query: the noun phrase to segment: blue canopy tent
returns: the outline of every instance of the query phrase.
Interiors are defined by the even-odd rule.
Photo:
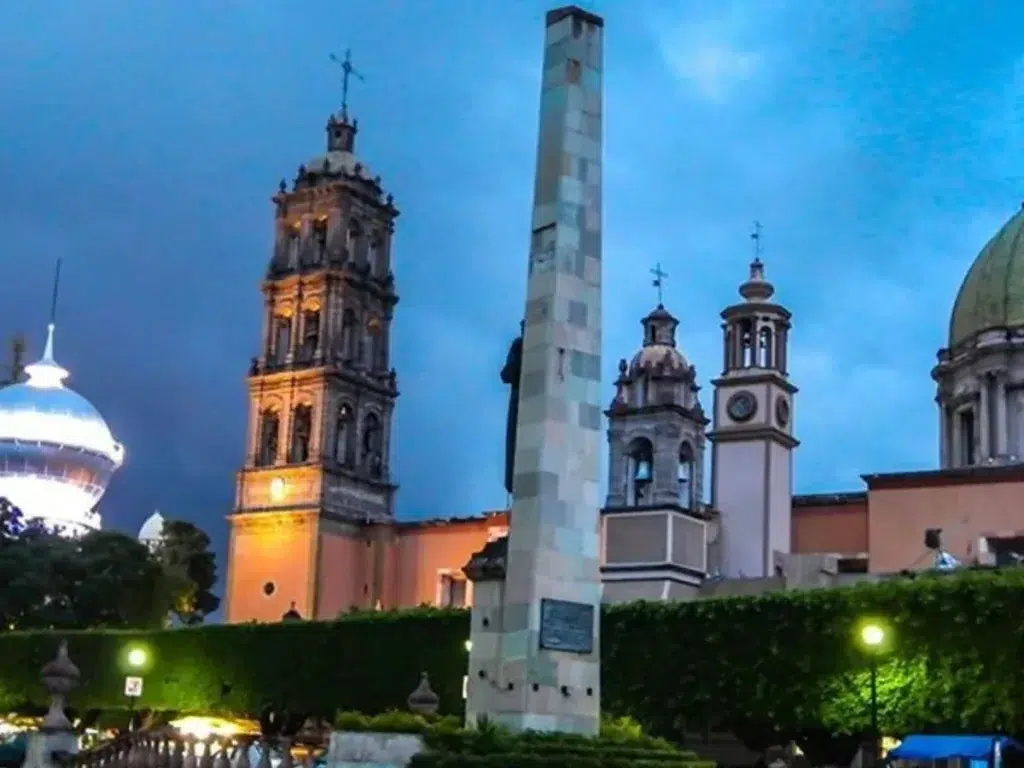
[[[997,735],[930,735],[914,734],[906,737],[899,746],[889,752],[887,756],[890,760],[911,760],[918,761],[957,758],[968,760],[990,761],[994,758],[997,748],[1000,753],[1010,749],[1024,752],[1024,746],[1009,737]]]

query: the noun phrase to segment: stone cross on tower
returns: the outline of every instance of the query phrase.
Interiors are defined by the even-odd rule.
[[[364,76],[358,71],[354,67],[351,62],[351,49],[346,49],[343,60],[334,54],[330,54],[331,61],[339,64],[342,71],[342,97],[341,114],[343,119],[347,118],[347,103],[350,79],[353,76],[362,81],[365,81]]]
[[[669,277],[668,273],[663,271],[659,262],[650,272],[654,276],[653,285],[657,290],[658,302],[658,306],[663,306],[663,284],[664,278]]]
[[[538,147],[514,466],[514,487],[502,596],[484,599],[482,590],[475,591],[467,717],[472,724],[484,717],[515,730],[562,731],[596,735],[600,720],[599,651],[600,566],[599,561],[599,498],[602,439],[601,374],[601,256],[602,18],[574,6],[547,13]]]

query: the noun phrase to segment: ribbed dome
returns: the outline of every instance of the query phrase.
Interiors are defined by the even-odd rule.
[[[970,268],[959,291],[953,309],[950,323],[949,346],[953,347],[988,329],[1024,326],[1024,207],[1014,215],[984,247]]]
[[[683,373],[689,369],[689,365],[682,353],[675,347],[664,344],[651,344],[641,348],[632,359],[630,366],[630,375],[635,376],[642,372],[657,375],[670,375],[674,373]]]
[[[154,513],[144,522],[139,531],[138,538],[141,543],[151,546],[159,544],[163,540],[165,519],[159,511],[154,511]]]
[[[629,377],[634,378],[642,374],[657,376],[665,376],[682,375],[689,371],[690,365],[676,345],[675,332],[679,321],[660,304],[642,320],[644,335],[643,346],[636,352],[629,366]]]

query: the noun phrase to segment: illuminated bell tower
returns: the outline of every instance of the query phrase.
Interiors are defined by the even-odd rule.
[[[398,393],[395,372],[390,363],[390,328],[397,299],[391,267],[391,243],[398,211],[368,167],[354,154],[358,126],[344,108],[327,120],[327,153],[299,167],[291,186],[282,181],[273,201],[276,207],[274,247],[263,285],[263,330],[259,356],[252,360],[248,378],[249,411],[246,462],[237,477],[236,505],[232,515],[226,607],[226,621],[277,621],[292,607],[304,618],[332,617],[352,607],[371,608],[381,600],[385,526],[373,524],[392,520],[396,487],[391,478],[389,458],[392,417]]]

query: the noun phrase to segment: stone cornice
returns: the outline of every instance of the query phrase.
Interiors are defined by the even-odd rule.
[[[711,384],[716,387],[725,387],[736,388],[741,386],[768,383],[775,384],[792,396],[800,390],[779,372],[769,370],[749,373],[735,373],[724,375],[712,380]]]
[[[300,507],[284,512],[277,510],[258,511],[250,509],[230,513],[227,517],[233,529],[248,531],[299,530],[308,530],[316,526],[319,515],[315,507]]]
[[[716,519],[719,515],[718,511],[710,507],[704,507],[694,510],[675,504],[653,504],[640,506],[606,506],[599,511],[602,516],[618,516],[625,517],[636,514],[647,515],[654,513],[674,513],[704,521],[710,521]]]
[[[639,406],[632,406],[625,404],[617,406],[613,403],[612,407],[603,412],[606,417],[620,419],[632,417],[654,416],[665,413],[672,413],[700,425],[708,425],[710,421],[701,409],[695,408],[691,409],[675,404],[659,404]]]
[[[774,426],[768,425],[752,425],[746,424],[733,427],[723,427],[708,433],[706,437],[716,443],[747,442],[762,439],[778,443],[788,448],[796,448],[800,444],[798,440]]]
[[[728,321],[736,318],[763,315],[774,315],[779,319],[786,321],[783,327],[787,329],[791,327],[789,321],[792,316],[790,311],[779,304],[766,302],[745,302],[732,305],[722,310],[720,315],[722,319]]]

